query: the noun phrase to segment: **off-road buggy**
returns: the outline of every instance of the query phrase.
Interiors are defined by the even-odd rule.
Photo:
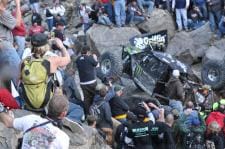
[[[165,84],[168,80],[173,69],[178,69],[181,74],[181,79],[185,82],[184,84],[188,89],[198,83],[192,81],[199,81],[196,76],[192,73],[191,69],[185,64],[174,58],[169,54],[162,51],[167,45],[167,31],[162,31],[154,34],[144,34],[140,36],[136,36],[130,39],[130,44],[122,47],[122,53],[118,52],[116,53],[110,52],[106,52],[101,55],[100,60],[100,67],[98,71],[98,76],[112,77],[121,77],[123,73],[125,73],[132,78],[137,87],[141,89],[147,93],[151,96],[158,94],[159,95],[166,96],[165,88]]]

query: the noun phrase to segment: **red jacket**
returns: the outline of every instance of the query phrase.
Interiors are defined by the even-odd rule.
[[[13,35],[16,36],[26,36],[26,31],[24,22],[22,21],[20,26],[16,27],[12,30]]]
[[[22,18],[20,26],[16,27],[12,30],[12,34],[15,36],[26,36],[26,29],[25,24]],[[16,12],[14,11],[13,10],[12,14],[15,18],[16,15]]]
[[[220,127],[222,130],[223,128],[223,132],[225,132],[224,123],[225,118],[225,114],[224,114],[220,112],[211,112],[208,116],[206,120],[206,125],[208,126],[211,122],[216,121]]]
[[[0,88],[0,102],[4,104],[4,106],[9,108],[10,109],[18,109],[20,108],[14,97],[12,95],[8,90],[4,88]]]
[[[36,26],[31,26],[30,30],[29,31],[29,35],[31,36],[38,33],[43,33],[44,31],[44,27],[38,25]]]

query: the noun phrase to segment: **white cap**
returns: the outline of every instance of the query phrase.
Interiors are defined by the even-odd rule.
[[[180,75],[180,74],[179,70],[173,70],[172,75],[175,77],[179,77]]]

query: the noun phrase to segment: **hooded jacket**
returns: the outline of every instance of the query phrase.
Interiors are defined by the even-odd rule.
[[[184,94],[183,86],[180,80],[178,79],[180,78],[176,78],[172,76],[169,80],[167,84],[166,82],[167,95],[170,99],[174,99],[183,100],[183,92]]]

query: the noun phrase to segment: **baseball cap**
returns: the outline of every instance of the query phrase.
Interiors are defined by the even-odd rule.
[[[114,88],[115,93],[116,92],[120,91],[124,89],[124,87],[120,85],[115,85]]]
[[[36,47],[40,47],[46,44],[47,44],[48,40],[48,36],[43,33],[38,33],[36,34],[31,37],[31,41],[32,45]]]

